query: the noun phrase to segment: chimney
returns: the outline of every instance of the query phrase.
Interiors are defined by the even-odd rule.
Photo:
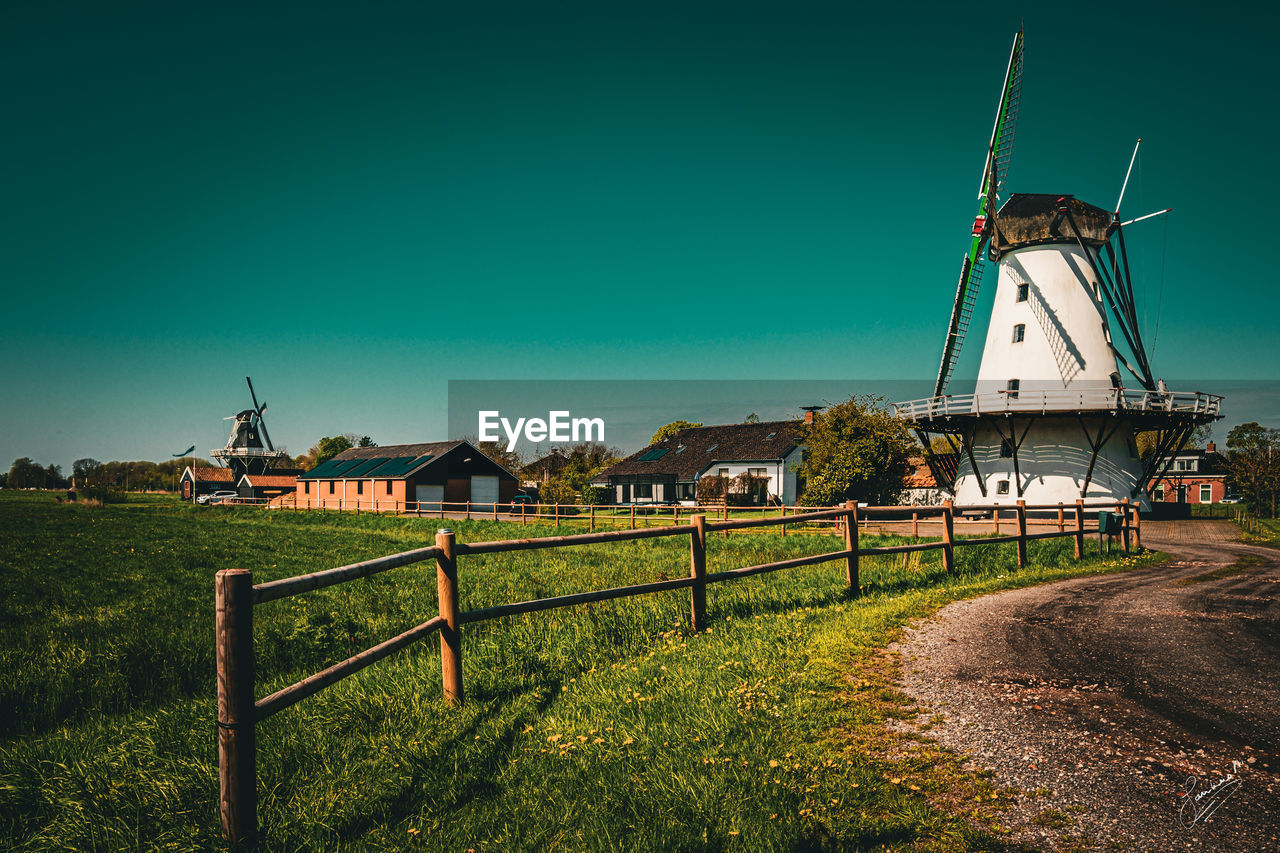
[[[1206,454],[1212,454],[1216,452],[1216,447],[1214,441],[1209,441],[1206,447]]]
[[[814,421],[815,413],[826,407],[823,406],[804,406],[800,408],[804,411],[804,424],[812,424]]]

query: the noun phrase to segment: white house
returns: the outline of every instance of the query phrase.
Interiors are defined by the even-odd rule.
[[[612,487],[614,503],[623,504],[679,503],[685,505],[695,505],[697,482],[707,476],[723,476],[731,478],[747,472],[767,479],[767,500],[795,504],[798,493],[797,471],[803,454],[799,441],[801,421],[776,421],[686,428],[678,431],[662,441],[645,448],[603,471],[593,481],[593,485]]]

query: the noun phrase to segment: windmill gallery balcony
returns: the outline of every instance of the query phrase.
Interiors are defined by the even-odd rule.
[[[963,420],[973,416],[1005,413],[1030,414],[1073,414],[1114,412],[1156,421],[1172,416],[1176,419],[1213,420],[1219,416],[1222,396],[1199,392],[1178,392],[1096,388],[1079,390],[1048,390],[996,391],[963,395],[944,395],[893,404],[895,415],[904,420],[935,425],[953,419]]]

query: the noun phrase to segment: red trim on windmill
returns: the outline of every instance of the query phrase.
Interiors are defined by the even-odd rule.
[[[972,228],[972,232],[973,236],[981,236],[984,231],[987,219],[986,215],[980,215],[975,218]]]

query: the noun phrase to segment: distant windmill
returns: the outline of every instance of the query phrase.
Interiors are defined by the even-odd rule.
[[[224,448],[212,450],[210,454],[231,469],[236,480],[245,474],[253,475],[262,474],[278,462],[287,461],[287,453],[275,450],[270,441],[263,415],[267,407],[265,402],[259,405],[250,378],[246,377],[253,406],[223,419],[233,421],[231,432],[227,444]]]
[[[1078,498],[1135,499],[1146,506],[1146,487],[1197,426],[1218,420],[1221,396],[1170,392],[1155,380],[1140,333],[1123,232],[1119,209],[1111,212],[1063,194],[1012,194],[1001,204],[1022,90],[1023,32],[1014,39],[979,191],[979,203],[952,310],[933,397],[894,405],[897,415],[916,428],[939,483],[952,489],[959,504],[1007,505],[1021,499],[1033,504],[1073,503]],[[945,393],[977,304],[985,259],[999,264],[986,339],[974,394],[952,396]],[[935,464],[931,437],[941,435],[962,460],[953,482],[943,473],[957,466]],[[1135,438],[1139,432],[1156,433],[1155,454],[1140,460]],[[1121,366],[1137,381],[1136,390],[1124,387]],[[1123,346],[1118,346],[1112,330],[1118,330]]]

